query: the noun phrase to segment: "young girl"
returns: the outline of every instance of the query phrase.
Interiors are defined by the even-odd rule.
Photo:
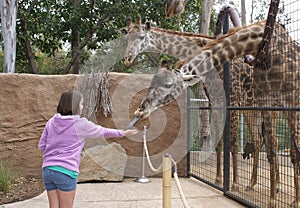
[[[47,192],[50,208],[72,208],[75,196],[81,156],[83,146],[84,146],[86,138],[104,138],[121,137],[133,135],[138,132],[135,130],[125,130],[127,131],[107,128],[95,124],[89,121],[85,118],[80,117],[83,107],[83,103],[82,94],[75,90],[69,90],[62,94],[57,107],[57,112],[47,123],[42,134],[38,147],[43,151],[43,179]]]

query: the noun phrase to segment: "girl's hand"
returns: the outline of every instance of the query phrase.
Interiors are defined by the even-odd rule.
[[[137,134],[139,132],[137,130],[129,129],[128,130],[124,130],[124,136],[127,136],[125,137]]]

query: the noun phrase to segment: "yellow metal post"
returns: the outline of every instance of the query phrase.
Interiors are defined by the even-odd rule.
[[[169,156],[168,155],[164,155],[163,160],[163,208],[171,208],[171,187],[172,169],[171,160]]]

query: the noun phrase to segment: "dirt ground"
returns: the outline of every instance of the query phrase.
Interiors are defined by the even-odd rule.
[[[45,190],[42,182],[41,175],[41,168],[42,156],[38,157],[35,156],[41,154],[37,148],[37,139],[33,139],[20,142],[21,141],[16,142],[12,141],[3,143],[1,143],[0,148],[1,156],[0,160],[0,164],[1,164],[10,168],[15,178],[8,192],[0,192],[0,205],[14,202],[21,201],[31,198],[40,194]]]
[[[242,158],[241,154],[238,154],[237,163],[238,175],[237,190],[230,190],[231,193],[236,196],[247,201],[251,202],[259,207],[267,207],[270,200],[270,165],[267,159],[267,156],[265,152],[261,152],[259,158],[259,164],[257,172],[257,184],[250,190],[246,189],[250,183],[251,175],[252,177],[253,158],[247,159]],[[295,194],[293,171],[293,167],[290,161],[290,157],[287,155],[281,154],[283,155],[278,154],[279,176],[279,184],[276,185],[277,191],[275,196],[277,205],[276,207],[293,207],[293,203]],[[191,153],[191,173],[212,183],[215,184],[216,170],[216,153],[207,153],[195,151]],[[231,163],[230,180],[231,186],[233,182],[233,174],[232,165]],[[223,177],[223,162],[221,165],[221,174]],[[222,187],[223,183],[216,185]],[[203,158],[207,158],[204,163]]]
[[[6,204],[14,202],[21,201],[32,198],[42,193],[45,189],[41,179],[31,178],[19,177],[14,180],[14,181],[11,187],[8,192],[4,193],[5,192],[0,192],[0,205]]]

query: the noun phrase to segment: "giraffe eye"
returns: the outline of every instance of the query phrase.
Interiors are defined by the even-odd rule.
[[[164,85],[165,88],[171,88],[173,86],[173,82],[169,81],[170,82],[165,82]]]

